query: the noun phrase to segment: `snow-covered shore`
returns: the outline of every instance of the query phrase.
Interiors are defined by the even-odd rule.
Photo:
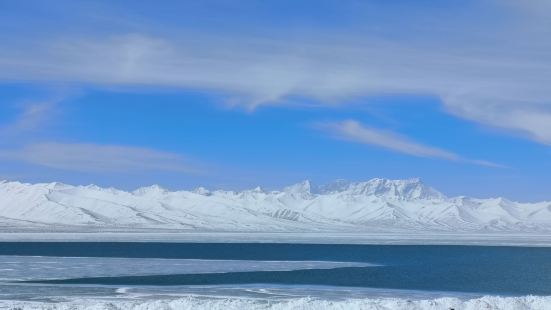
[[[230,310],[257,309],[267,310],[271,309],[278,310],[307,310],[311,309],[322,310],[353,310],[357,309],[368,310],[401,310],[477,310],[481,309],[518,310],[530,309],[537,310],[547,310],[551,304],[551,297],[528,296],[520,297],[508,297],[486,296],[480,298],[465,300],[453,297],[419,300],[403,298],[374,298],[339,300],[328,300],[308,298],[299,298],[283,300],[273,300],[246,298],[231,298],[225,297],[215,298],[187,297],[175,299],[166,299],[125,301],[109,300],[84,300],[54,303],[48,302],[13,301],[0,301],[0,309],[18,309],[25,310],[30,309],[37,310],[41,309],[56,310],[102,310],[106,309],[113,310],[138,310],[161,309],[170,310],[174,309],[183,310],[189,309],[198,310],[204,309],[213,310],[219,309]]]
[[[477,234],[467,233],[352,233],[337,232],[335,233],[309,232],[272,233],[268,232],[191,232],[187,231],[175,232],[159,232],[155,231],[147,232],[142,231],[138,232],[119,231],[115,232],[94,232],[85,233],[71,232],[44,233],[36,232],[0,233],[0,242],[161,242],[204,243],[285,243],[308,244],[353,244],[424,245],[463,245],[551,247],[551,234],[515,233],[481,233]]]

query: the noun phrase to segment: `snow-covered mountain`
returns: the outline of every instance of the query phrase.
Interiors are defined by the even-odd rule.
[[[59,183],[37,184],[27,184],[16,182],[0,182],[0,231],[155,231],[178,230],[233,232],[250,231],[274,232],[305,231],[366,232],[415,231],[466,232],[498,231],[531,232],[551,232],[551,202],[529,203],[512,202],[503,198],[479,199],[464,197],[449,198],[417,179],[401,180],[374,179],[364,182],[348,182],[341,180],[322,186],[317,187],[306,181],[287,187],[280,191],[265,191],[259,188],[238,192],[198,188],[192,191],[169,191],[158,186],[144,187],[131,192],[95,186],[73,186]]]

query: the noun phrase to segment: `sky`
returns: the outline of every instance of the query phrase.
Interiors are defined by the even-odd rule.
[[[238,190],[258,186],[275,189],[307,179],[318,185],[338,179],[361,181],[377,177],[395,179],[418,178],[450,196],[467,195],[481,198],[502,196],[519,201],[551,200],[551,2],[544,0],[461,0],[439,1],[418,0],[312,1],[128,1],[0,1],[0,179],[28,182],[63,182],[73,184],[92,184],[130,189],[155,183],[170,189],[188,189],[200,186]]]

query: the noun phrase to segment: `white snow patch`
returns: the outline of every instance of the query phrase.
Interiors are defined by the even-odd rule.
[[[214,310],[218,309],[231,310],[257,309],[292,310],[352,310],[356,309],[369,310],[447,310],[451,309],[460,310],[477,310],[481,309],[510,310],[520,310],[529,309],[538,310],[551,309],[551,297],[528,296],[522,297],[507,297],[485,296],[480,298],[465,300],[457,298],[443,298],[420,300],[414,300],[403,298],[373,298],[341,300],[328,300],[309,298],[301,298],[285,300],[273,300],[246,298],[210,298],[190,297],[174,299],[141,300],[133,301],[122,301],[112,300],[108,301],[88,300],[54,303],[38,302],[0,301],[0,309],[21,309],[78,310],[82,309],[93,310],[102,310],[106,309],[115,310],[142,310],[163,309],[167,310],[176,309],[183,310],[187,309],[199,310],[203,309]]]

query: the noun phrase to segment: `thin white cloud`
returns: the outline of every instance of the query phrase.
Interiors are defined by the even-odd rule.
[[[70,171],[100,173],[128,173],[148,171],[167,171],[177,173],[199,174],[203,172],[196,164],[192,164],[187,160],[178,154],[146,148],[116,145],[83,144],[48,143],[29,144],[19,149],[5,150],[0,151],[0,160],[22,162],[35,165]]]
[[[57,113],[57,110],[60,100],[56,99],[51,100],[37,101],[32,101],[19,104],[21,111],[19,115],[11,122],[0,126],[0,136],[3,140],[10,139],[16,139],[22,134],[40,129],[50,121],[53,115]]]
[[[50,117],[53,111],[58,103],[58,101],[45,101],[43,102],[38,102],[28,103],[24,105],[23,111],[21,115],[13,125],[16,130],[31,130],[39,127],[45,123]]]
[[[0,51],[0,80],[59,81],[100,85],[141,85],[212,90],[223,92],[249,106],[281,101],[290,96],[302,96],[328,103],[340,102],[344,98],[382,94],[420,94],[440,97],[448,110],[458,116],[492,126],[517,131],[538,142],[551,146],[551,41],[547,39],[551,34],[549,19],[542,8],[548,7],[548,1],[539,0],[511,1],[474,1],[465,6],[470,10],[458,12],[452,7],[444,14],[436,9],[424,7],[396,20],[396,14],[405,14],[391,5],[389,10],[374,14],[370,7],[359,8],[354,12],[368,12],[370,18],[356,18],[365,22],[343,32],[316,31],[302,32],[282,28],[280,35],[256,37],[219,29],[220,34],[204,33],[175,33],[167,30],[164,35],[132,34],[123,30],[99,35],[59,35],[38,40],[5,41]]]
[[[390,131],[377,129],[364,126],[358,122],[353,120],[347,120],[339,122],[320,123],[316,127],[337,138],[353,142],[372,145],[380,147],[400,153],[406,154],[419,157],[432,158],[436,158],[450,161],[465,162],[484,166],[495,167],[504,167],[488,161],[467,159],[455,153],[439,148],[422,144],[411,140],[407,137],[400,135]]]
[[[197,175],[204,174],[203,167],[201,163],[187,159],[176,153],[166,152],[148,148],[123,145],[106,145],[90,143],[37,143],[32,141],[42,140],[40,134],[49,125],[56,120],[55,116],[61,113],[60,104],[65,97],[56,97],[49,100],[39,101],[27,101],[16,104],[21,110],[14,120],[0,127],[0,163],[16,162],[69,171],[100,173],[132,173],[137,172],[160,171]]]

